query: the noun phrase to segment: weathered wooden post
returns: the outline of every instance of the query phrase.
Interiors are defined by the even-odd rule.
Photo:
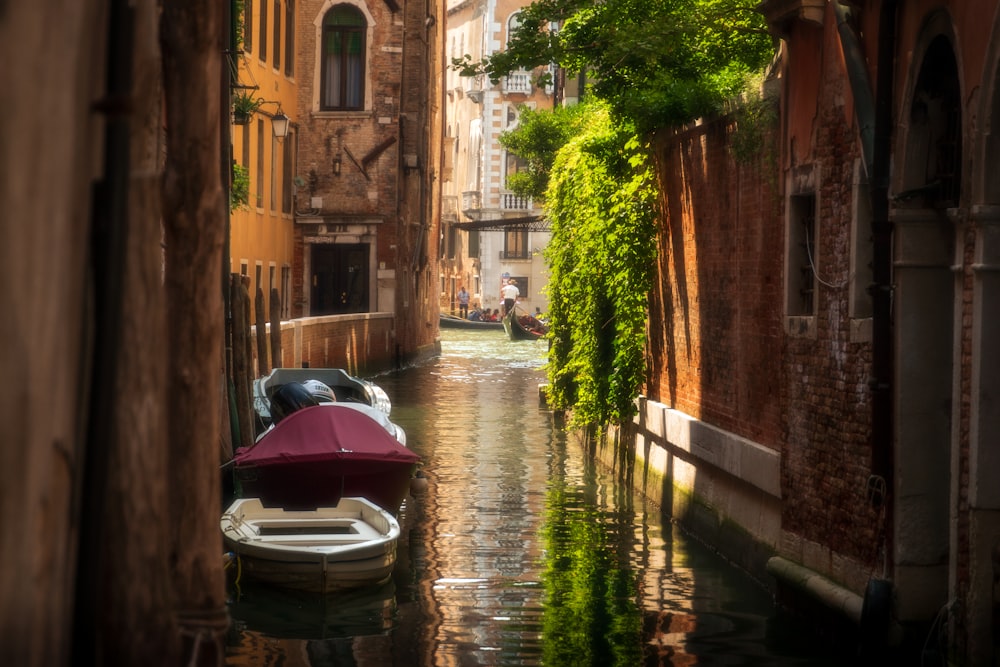
[[[264,302],[264,293],[262,288],[258,287],[256,292],[255,301],[255,340],[257,352],[257,367],[256,376],[264,376],[269,372],[266,321]]]
[[[224,338],[223,285],[223,250],[226,233],[226,204],[220,171],[221,140],[220,123],[228,106],[222,104],[219,78],[224,69],[220,36],[224,34],[223,4],[201,0],[175,0],[161,5],[159,34],[163,57],[166,158],[163,186],[163,224],[165,232],[165,288],[168,300],[167,333],[171,358],[168,373],[168,440],[172,455],[164,472],[168,488],[168,528],[171,538],[166,555],[174,594],[172,610],[179,627],[182,660],[189,665],[218,665],[224,663],[224,635],[229,622],[225,599],[225,580],[221,555],[223,547],[218,521],[221,481],[218,465],[220,432],[218,379],[225,362],[220,356]]]
[[[244,368],[247,403],[248,411],[252,403],[252,388],[254,376],[253,363],[253,343],[250,336],[250,330],[252,321],[250,304],[251,300],[249,289],[250,285],[250,277],[246,275],[241,275],[241,291],[244,307],[242,324],[244,329],[244,351],[246,363]],[[251,435],[251,442],[253,438]]]
[[[250,359],[248,353],[248,331],[247,320],[249,316],[247,312],[248,300],[242,277],[238,274],[233,274],[231,285],[231,301],[233,328],[233,382],[235,389],[235,397],[239,428],[239,446],[250,446],[253,442],[253,427],[250,412],[250,388],[248,383]]]
[[[270,302],[270,343],[272,368],[279,368],[283,367],[282,357],[281,336],[281,302],[278,290],[277,288],[272,288]]]

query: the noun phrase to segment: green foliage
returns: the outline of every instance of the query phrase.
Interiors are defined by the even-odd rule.
[[[730,149],[737,163],[745,165],[761,159],[770,164],[776,163],[777,157],[774,153],[773,143],[767,140],[777,128],[778,118],[777,100],[757,94],[743,98],[735,114],[735,126],[730,143]]]
[[[527,170],[510,175],[506,182],[507,188],[520,195],[534,198],[539,201],[543,201],[549,178],[549,171],[557,153],[574,135],[582,122],[582,114],[580,106],[558,107],[550,111],[537,111],[522,105],[517,128],[502,133],[499,138],[500,145],[527,162]]]
[[[520,126],[500,139],[505,148],[529,162],[525,175],[511,179],[507,186],[539,198],[542,193],[553,236],[545,254],[550,270],[549,291],[550,349],[547,366],[549,402],[556,409],[572,409],[575,425],[625,423],[634,414],[634,399],[645,377],[646,300],[655,268],[654,182],[647,163],[648,151],[639,139],[660,128],[676,126],[724,111],[771,59],[775,45],[755,0],[536,0],[523,9],[506,49],[477,63],[467,56],[452,61],[453,68],[468,76],[486,75],[494,83],[515,69],[533,69],[554,63],[572,75],[583,71],[591,82],[585,99],[597,99],[577,116],[523,112]],[[759,122],[746,121],[745,149],[752,153]]]
[[[627,559],[619,560],[614,546],[616,537],[612,532],[613,526],[585,500],[574,496],[574,491],[563,480],[552,485],[547,495],[546,521],[543,536],[547,557],[543,580],[546,596],[543,621],[544,648],[542,663],[548,665],[600,665],[630,667],[641,663],[641,613],[636,598],[637,582]]]
[[[548,289],[551,344],[547,366],[550,402],[555,409],[573,409],[574,425],[624,423],[634,414],[634,398],[644,378],[646,295],[651,287],[655,256],[654,189],[644,146],[636,139],[634,128],[614,123],[605,105],[587,105],[576,135],[556,156],[546,197],[545,210],[551,224],[552,238],[545,252],[550,271]]]
[[[773,55],[774,45],[762,15],[754,9],[759,0],[535,0],[520,13],[520,22],[505,50],[476,63],[467,58],[453,60],[453,66],[465,75],[484,73],[494,82],[517,68],[531,69],[554,62],[571,73],[584,72],[594,81],[591,90],[599,98],[609,102],[614,115],[627,119],[642,134],[661,127],[683,124],[720,111],[725,103],[743,89],[747,77],[761,70]],[[548,29],[552,21],[561,22],[561,28],[555,32]]]
[[[231,0],[232,34],[231,35],[234,53],[238,53],[242,51],[244,42],[245,16],[245,0]]]
[[[230,189],[230,211],[243,210],[249,210],[249,198],[250,182],[248,169],[237,162],[232,162],[232,173]]]
[[[254,114],[263,104],[264,100],[249,90],[245,89],[238,89],[232,96],[232,108],[234,114],[248,117]]]

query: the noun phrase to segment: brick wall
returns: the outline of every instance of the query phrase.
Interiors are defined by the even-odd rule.
[[[655,151],[661,179],[663,212],[659,243],[659,279],[651,301],[651,348],[653,374],[647,392],[653,398],[687,414],[778,450],[782,439],[779,391],[782,341],[780,331],[782,227],[773,176],[764,169],[770,162],[763,154],[759,165],[738,166],[729,154],[728,137],[733,128],[731,121],[716,121],[660,138]]]
[[[379,313],[375,314],[357,314],[310,317],[281,322],[281,368],[298,368],[306,365],[316,368],[343,368],[349,373],[361,376],[367,376],[395,367],[394,320],[390,314]],[[256,344],[252,343],[253,352],[256,360]],[[255,336],[256,330],[252,327],[251,336]]]
[[[324,211],[340,215],[361,214],[380,214],[392,217],[395,213],[398,171],[400,93],[402,70],[403,27],[401,13],[392,13],[387,2],[375,1],[364,4],[374,26],[368,38],[369,59],[366,63],[366,77],[371,108],[355,112],[318,112],[318,92],[314,84],[320,78],[316,75],[317,35],[314,22],[319,20],[327,6],[324,0],[304,0],[297,9],[300,30],[297,43],[299,72],[298,107],[302,111],[298,150],[298,166],[303,175],[315,170],[317,180],[315,195],[324,198]],[[378,155],[362,170],[356,163],[374,154]],[[340,155],[340,174],[335,173],[332,162]],[[385,148],[387,141],[396,141]]]
[[[866,485],[870,472],[868,378],[871,346],[866,342],[852,342],[848,306],[854,161],[857,155],[852,129],[844,123],[843,107],[830,103],[817,124],[817,153],[811,157],[819,168],[818,217],[820,280],[818,304],[814,325],[806,336],[786,333],[784,302],[785,221],[779,188],[778,147],[769,142],[750,163],[736,163],[729,145],[739,128],[735,118],[707,122],[658,138],[657,157],[663,200],[658,282],[650,305],[650,397],[703,422],[781,452],[782,531],[794,534],[794,544],[820,544],[825,563],[811,563],[829,573],[834,552],[860,563],[874,558],[877,518],[866,499]]]
[[[850,256],[853,207],[853,168],[858,152],[853,128],[844,122],[844,106],[830,99],[828,104],[821,104],[813,158],[819,173],[817,230],[819,241],[815,335],[787,336],[782,401],[786,422],[782,484],[784,497],[796,499],[783,505],[782,521],[784,529],[865,562],[875,558],[877,517],[867,500],[866,489],[871,470],[869,435],[871,410],[868,380],[870,373],[870,342],[852,342],[848,302],[850,290]]]

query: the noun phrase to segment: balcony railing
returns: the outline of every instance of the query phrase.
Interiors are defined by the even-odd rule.
[[[525,70],[521,70],[510,74],[503,79],[503,87],[502,89],[504,93],[513,93],[530,94],[532,90],[532,86],[530,72]]]
[[[462,210],[477,210],[481,209],[481,197],[479,191],[466,191],[462,193]]]
[[[531,259],[531,253],[527,249],[521,250],[505,250],[507,249],[499,251],[499,258],[502,260],[516,260]]]
[[[532,198],[518,195],[511,193],[501,193],[501,206],[503,210],[515,210],[524,211],[532,209]]]

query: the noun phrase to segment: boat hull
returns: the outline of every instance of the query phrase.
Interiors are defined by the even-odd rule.
[[[256,580],[289,589],[315,593],[328,593],[381,584],[389,578],[395,565],[400,529],[398,523],[389,513],[363,498],[343,498],[336,506],[297,511],[266,507],[256,498],[243,498],[234,502],[222,516],[220,523],[226,547],[238,556],[241,573]]]

